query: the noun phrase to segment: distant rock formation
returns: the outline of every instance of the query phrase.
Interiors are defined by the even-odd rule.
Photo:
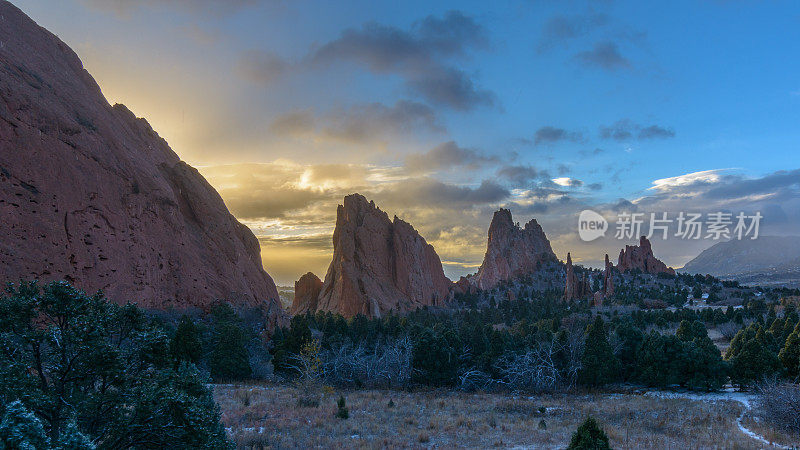
[[[613,271],[614,267],[609,258],[609,254],[605,254],[605,262],[603,282],[602,290],[603,298],[609,298],[613,297],[615,291],[614,288]]]
[[[477,284],[474,276],[471,274],[467,276],[461,276],[458,281],[455,282],[453,286],[453,292],[457,294],[475,294],[478,290]]]
[[[540,225],[533,219],[526,224],[522,229],[513,222],[511,212],[506,209],[501,209],[495,212],[489,228],[487,249],[483,262],[474,278],[474,282],[479,289],[493,289],[499,282],[529,275],[538,270],[542,263],[550,261],[558,261]]]
[[[442,305],[448,298],[452,282],[444,274],[441,262],[433,247],[426,242],[412,226],[396,217],[392,220],[383,212],[361,195],[353,194],[345,197],[343,205],[339,205],[333,240],[334,253],[318,299],[317,310],[337,312],[347,317],[362,314],[373,317],[379,317],[389,311],[404,312],[428,305]]]
[[[603,305],[604,301],[614,296],[613,264],[610,261],[608,254],[605,254],[605,265],[603,273],[602,289],[594,293],[592,306],[596,306],[598,307]]]
[[[580,279],[575,273],[570,254],[569,252],[567,256],[567,261],[565,265],[565,287],[563,299],[566,301],[585,299],[592,295],[589,281],[585,272],[583,274]]]
[[[110,300],[118,303],[135,302],[146,308],[167,309],[206,308],[218,300],[228,300],[236,306],[264,308],[272,321],[281,313],[278,292],[270,276],[262,269],[259,243],[251,231],[232,216],[218,194],[195,169],[180,160],[144,119],[137,118],[123,105],[110,106],[95,81],[84,68],[78,57],[67,45],[6,1],[0,1],[0,194],[0,282],[14,282],[22,279],[65,280],[90,293],[102,289]]]
[[[302,276],[299,280],[295,282],[294,298],[290,310],[290,314],[302,314],[311,311],[316,311],[317,307],[317,302],[323,283],[314,273],[308,272]]]
[[[639,246],[626,246],[620,253],[617,267],[620,272],[627,272],[638,269],[644,273],[656,274],[661,273],[665,273],[675,275],[675,271],[656,258],[653,253],[650,241],[645,236],[641,236]]]

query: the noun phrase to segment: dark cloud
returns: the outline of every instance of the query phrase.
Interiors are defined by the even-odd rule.
[[[575,57],[584,65],[596,67],[606,70],[612,70],[625,69],[631,67],[630,61],[623,56],[620,52],[617,44],[612,41],[597,42],[592,49],[578,53]]]
[[[507,181],[514,187],[528,187],[535,181],[543,176],[547,178],[547,173],[543,174],[533,166],[525,165],[511,165],[500,168],[497,172],[497,176],[505,181]]]
[[[716,184],[706,191],[704,196],[710,199],[732,199],[758,195],[772,194],[773,197],[782,194],[788,194],[789,197],[795,197],[799,194],[797,190],[800,186],[800,168],[788,171],[778,171],[760,178],[748,179],[741,176],[735,175],[724,177],[721,182]]]
[[[551,18],[544,24],[540,38],[536,49],[541,53],[567,41],[586,34],[592,30],[604,26],[609,22],[609,18],[605,14],[592,12],[588,14],[568,16],[562,15],[557,15]]]
[[[461,57],[471,51],[488,48],[488,41],[485,29],[471,18],[457,11],[450,11],[441,18],[430,16],[415,23],[408,31],[372,22],[367,23],[359,29],[347,29],[336,39],[322,45],[312,52],[308,58],[312,65],[326,65],[341,61],[349,61],[365,65],[371,72],[399,74],[404,79],[410,90],[432,103],[460,110],[468,110],[476,107],[495,104],[495,96],[492,92],[477,87],[471,77],[464,71],[449,64],[449,60]]]
[[[534,139],[534,144],[551,143],[555,143],[561,141],[565,141],[580,142],[583,138],[581,133],[577,132],[570,132],[564,129],[550,126],[545,126],[540,128],[535,132]]]
[[[429,71],[425,76],[407,81],[411,90],[420,94],[429,101],[437,105],[444,105],[459,110],[470,110],[477,106],[490,106],[496,103],[496,95],[490,91],[477,88],[473,81],[464,71],[454,68],[441,68]]]
[[[323,129],[325,135],[349,142],[369,142],[378,137],[392,134],[397,135],[419,131],[428,131],[439,132],[443,131],[443,127],[438,123],[438,119],[433,109],[421,103],[401,100],[390,106],[379,103],[358,104],[350,107],[337,109],[328,114],[327,120],[330,124]]]
[[[597,191],[602,190],[603,186],[601,183],[592,183],[586,186],[593,191]]]
[[[651,125],[640,130],[638,136],[639,139],[669,138],[676,136],[674,130],[661,127],[657,125]]]
[[[337,108],[317,117],[310,111],[298,111],[285,114],[275,119],[270,126],[270,131],[276,134],[295,137],[324,138],[349,143],[371,143],[393,136],[425,131],[438,133],[444,131],[433,109],[422,103],[401,100],[390,107],[381,103],[370,103],[358,104],[345,108]]]
[[[404,180],[385,187],[373,194],[377,199],[391,206],[404,208],[413,207],[431,207],[451,210],[455,208],[475,207],[482,205],[498,203],[509,197],[510,193],[507,189],[491,181],[485,180],[477,187],[462,186],[445,183],[432,178],[425,177]]]
[[[463,168],[477,169],[487,165],[496,164],[500,159],[495,156],[488,156],[481,154],[473,149],[460,147],[453,140],[439,145],[425,153],[408,155],[405,160],[405,166],[411,173],[421,173],[445,169],[450,169],[458,167]]]
[[[675,131],[669,128],[653,124],[654,125],[645,126],[638,124],[626,118],[620,120],[609,126],[600,126],[600,137],[604,139],[609,139],[619,141],[624,141],[629,140],[635,137],[640,140],[653,139],[663,139],[675,137]]]

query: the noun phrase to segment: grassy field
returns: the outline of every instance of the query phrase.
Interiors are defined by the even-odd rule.
[[[711,402],[676,398],[660,398],[632,393],[574,394],[524,396],[478,393],[472,394],[441,390],[402,391],[325,389],[318,406],[309,406],[305,391],[286,385],[219,385],[214,387],[215,396],[222,409],[225,426],[240,448],[284,448],[288,447],[321,448],[365,448],[388,447],[418,448],[443,447],[564,448],[574,430],[587,416],[592,415],[601,423],[609,437],[613,448],[718,448],[737,449],[764,448],[765,444],[743,433],[736,422],[745,409],[741,403],[729,400]],[[345,396],[350,415],[348,420],[335,418],[336,402],[340,395]],[[759,432],[770,434],[761,424]]]

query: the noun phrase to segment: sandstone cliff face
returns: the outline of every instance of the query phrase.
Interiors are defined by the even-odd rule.
[[[372,202],[357,193],[345,197],[343,205],[338,206],[336,226],[333,237],[334,254],[318,299],[317,310],[337,312],[347,317],[351,317],[360,313],[368,316],[377,317],[391,310],[405,312],[427,305],[440,305],[448,298],[451,282],[445,277],[439,257],[431,246],[407,223],[395,217],[393,221]]]
[[[86,291],[104,290],[110,300],[122,303],[130,301],[148,308],[203,308],[220,298],[241,306],[262,307],[280,315],[277,290],[271,278],[262,270],[259,244],[253,234],[230,214],[218,194],[195,169],[182,162],[144,119],[138,119],[123,105],[110,106],[76,54],[55,36],[40,27],[10,3],[0,0],[0,191],[0,280],[4,282],[22,279],[68,280]]]
[[[474,280],[479,289],[490,289],[496,286],[499,282],[527,275],[536,271],[544,261],[558,261],[540,225],[533,219],[526,224],[522,229],[513,222],[511,212],[506,209],[501,209],[495,212],[489,228],[487,250],[482,264]]]
[[[295,290],[293,302],[289,312],[292,314],[303,314],[310,311],[313,312],[317,310],[317,302],[323,283],[314,273],[308,272],[302,276],[299,280],[295,282]]]
[[[642,235],[639,246],[626,246],[626,248],[620,251],[617,268],[621,272],[626,272],[637,269],[643,272],[652,274],[665,273],[675,275],[674,269],[668,267],[654,256],[650,241]]]

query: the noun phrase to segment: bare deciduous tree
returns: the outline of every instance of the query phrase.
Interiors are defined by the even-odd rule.
[[[781,430],[793,433],[800,433],[800,386],[794,384],[783,382],[778,379],[768,379],[759,384],[756,389],[757,395],[757,402],[758,408],[764,419],[777,428]]]
[[[378,344],[368,350],[362,343],[355,346],[350,343],[346,343],[323,353],[322,358],[322,370],[324,378],[332,384],[343,385],[361,384],[370,387],[400,387],[405,385],[410,381],[412,369],[412,345],[410,340],[407,337]]]

